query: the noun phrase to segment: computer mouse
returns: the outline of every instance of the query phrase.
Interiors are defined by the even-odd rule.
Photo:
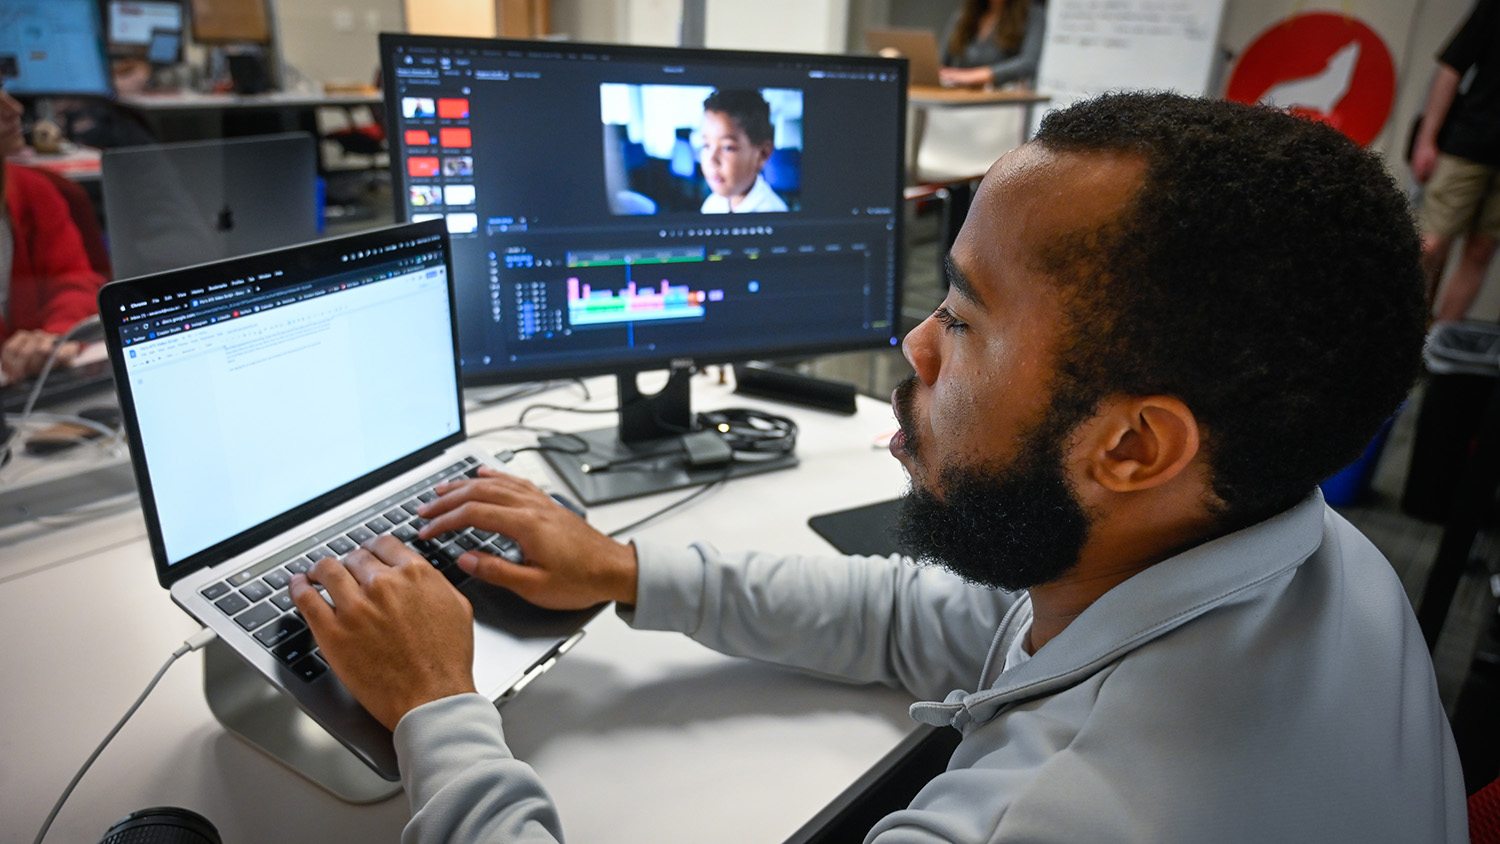
[[[581,518],[586,518],[586,511],[584,507],[570,497],[558,492],[550,492],[549,494],[557,503],[576,514]]]

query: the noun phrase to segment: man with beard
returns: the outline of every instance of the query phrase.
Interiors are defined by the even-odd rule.
[[[993,165],[952,252],[948,298],[903,344],[914,374],[894,396],[901,431],[890,446],[912,477],[901,533],[920,558],[808,558],[619,544],[597,533],[524,481],[492,474],[451,486],[425,510],[428,535],[470,524],[516,537],[525,565],[469,553],[459,566],[544,606],[581,607],[612,599],[635,627],[681,631],[714,648],[857,681],[900,684],[921,698],[912,717],[963,733],[947,770],[871,830],[869,841],[1467,842],[1462,779],[1427,652],[1401,585],[1380,553],[1324,503],[1315,485],[1357,455],[1403,398],[1419,368],[1425,316],[1418,239],[1402,196],[1377,159],[1327,127],[1264,109],[1164,94],[1116,94],[1048,116],[1035,139]],[[494,706],[473,691],[467,607],[445,579],[391,538],[295,579],[292,592],[336,673],[394,735],[414,816],[407,834],[415,841],[548,841],[562,832],[536,773],[507,752]],[[308,580],[326,586],[336,610],[313,596]]]

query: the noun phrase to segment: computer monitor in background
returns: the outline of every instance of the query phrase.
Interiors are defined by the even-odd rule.
[[[736,52],[382,34],[381,47],[398,219],[445,218],[452,238],[460,308],[460,348],[465,384],[474,385],[614,373],[621,375],[621,427],[587,437],[587,455],[546,454],[585,501],[608,500],[771,467],[751,464],[669,471],[651,459],[684,451],[672,438],[694,427],[687,400],[687,366],[896,346],[901,276],[905,62],[867,57]],[[635,389],[634,373],[652,368],[675,371],[662,394],[647,400]],[[743,200],[724,198],[749,189]]]
[[[6,90],[17,96],[113,96],[113,88],[110,70],[106,56],[97,0],[0,0],[0,71]]]
[[[146,57],[155,41],[157,31],[175,32],[180,40],[184,24],[184,9],[182,3],[169,0],[108,0],[105,6],[107,44],[111,55],[126,57]]]
[[[146,50],[146,60],[153,65],[160,66],[177,64],[181,62],[183,57],[183,38],[181,30],[173,29],[153,29],[151,39]]]

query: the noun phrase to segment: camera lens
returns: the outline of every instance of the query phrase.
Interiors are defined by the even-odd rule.
[[[136,811],[113,825],[105,834],[100,844],[222,844],[218,831],[206,818],[190,810],[174,807],[154,807]]]

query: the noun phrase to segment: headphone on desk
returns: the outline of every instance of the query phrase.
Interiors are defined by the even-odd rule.
[[[734,460],[748,461],[772,459],[789,453],[795,449],[798,428],[795,422],[786,417],[746,408],[733,408],[699,413],[697,417],[699,429],[716,431],[729,447]]]

